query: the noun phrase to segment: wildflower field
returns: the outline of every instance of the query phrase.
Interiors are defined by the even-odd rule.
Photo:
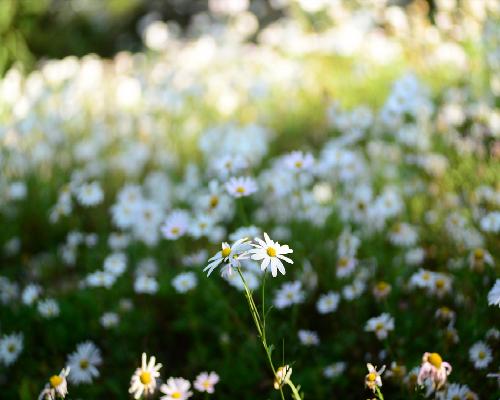
[[[14,63],[0,79],[0,399],[229,399],[382,399],[497,400],[500,394],[500,4],[493,0],[386,1],[382,0],[212,0],[184,26],[148,13],[140,22],[142,48],[134,52],[122,51],[109,58],[92,55],[40,60],[32,70]]]

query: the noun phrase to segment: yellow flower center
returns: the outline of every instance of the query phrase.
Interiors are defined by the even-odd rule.
[[[214,196],[211,196],[209,204],[210,204],[210,208],[214,208],[218,205],[219,201],[219,198],[217,196],[213,195]]]
[[[388,283],[384,282],[385,281],[381,281],[377,283],[376,287],[378,292],[383,292],[387,290],[389,286]]]
[[[51,386],[54,388],[58,387],[63,381],[63,378],[60,376],[58,375],[54,375],[50,377],[49,381]]]
[[[228,256],[231,252],[231,248],[229,247],[225,247],[224,249],[223,247],[221,254],[222,252],[222,257],[224,258]]]
[[[7,348],[8,352],[12,353],[16,350],[16,346],[13,344],[9,344]]]
[[[478,260],[482,260],[484,257],[484,251],[482,249],[478,248],[479,249],[476,249],[474,253],[474,257]]]
[[[236,192],[241,194],[245,193],[245,188],[243,186],[239,186],[236,188]]]
[[[268,246],[267,251],[268,256],[273,257],[277,256],[276,255],[276,251],[273,247],[269,247]]]
[[[297,168],[301,168],[303,164],[302,161],[299,160],[295,162],[295,167]]]
[[[172,393],[171,397],[175,399],[180,399],[182,396],[180,392],[175,392],[173,393]]]
[[[441,289],[445,286],[445,281],[442,279],[437,279],[435,283],[436,287],[436,288]]]
[[[338,263],[339,267],[341,267],[342,268],[347,266],[348,264],[348,259],[344,257],[343,257],[339,259]]]
[[[437,368],[440,368],[442,363],[442,359],[440,355],[437,353],[431,353],[428,357],[428,362]]]
[[[376,324],[375,329],[377,331],[379,331],[383,329],[384,328],[384,324],[380,322]]]
[[[367,380],[371,382],[374,382],[376,380],[377,376],[376,374],[372,372],[367,375]]]
[[[484,351],[480,351],[478,354],[478,358],[480,359],[484,359],[486,357],[486,353]]]
[[[152,379],[150,372],[144,371],[140,373],[140,380],[143,385],[147,385],[147,384],[151,383]]]
[[[203,383],[203,387],[207,389],[211,387],[211,385],[209,381],[207,380],[206,379]]]
[[[171,229],[171,233],[175,235],[179,233],[180,229],[178,227],[174,227]]]
[[[82,369],[87,369],[89,365],[89,361],[85,359],[82,359],[79,364]]]
[[[448,307],[444,306],[442,307],[441,308],[441,314],[444,316],[448,316],[451,312],[451,311]]]

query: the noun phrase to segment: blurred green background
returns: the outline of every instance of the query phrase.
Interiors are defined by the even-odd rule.
[[[93,52],[103,57],[110,57],[121,50],[138,51],[142,46],[140,35],[141,19],[148,15],[166,21],[176,21],[181,28],[186,27],[192,16],[208,9],[208,0],[0,0],[0,76],[14,64],[20,64],[27,71],[34,68],[38,60],[60,58],[70,55],[82,56]],[[251,0],[250,5],[251,10],[258,15],[261,24],[273,20],[281,14],[270,6],[269,0]],[[434,0],[418,0],[422,3],[427,3],[430,19],[434,8]],[[407,5],[414,0],[391,0],[389,4]],[[363,0],[353,0],[353,4],[363,5]]]

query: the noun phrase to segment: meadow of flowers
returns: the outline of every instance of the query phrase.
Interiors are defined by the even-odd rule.
[[[134,54],[123,52],[108,60],[92,55],[45,61],[31,73],[13,66],[0,81],[0,398],[5,399],[334,399],[432,399],[449,400],[498,399],[500,395],[500,265],[500,5],[494,0],[436,0],[431,13],[425,1],[409,1],[404,7],[382,0],[274,0],[270,1],[210,0],[210,11],[197,14],[186,29],[146,16],[141,27],[145,50]]]

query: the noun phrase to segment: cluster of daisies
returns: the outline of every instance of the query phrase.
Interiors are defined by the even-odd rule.
[[[79,345],[76,351],[69,356],[67,367],[63,368],[59,374],[51,376],[39,396],[39,400],[47,400],[64,399],[68,393],[68,381],[73,384],[90,383],[93,377],[100,376],[96,367],[102,362],[99,349],[91,342],[86,342]],[[156,392],[158,386],[161,394],[160,400],[186,400],[193,396],[190,381],[180,377],[169,377],[165,383],[161,383],[160,371],[162,364],[156,362],[155,356],[148,358],[144,352],[141,359],[141,364],[135,371],[131,378],[129,392],[136,399],[146,398]],[[192,383],[195,390],[201,393],[214,394],[215,386],[219,381],[219,376],[214,372],[201,372]]]

